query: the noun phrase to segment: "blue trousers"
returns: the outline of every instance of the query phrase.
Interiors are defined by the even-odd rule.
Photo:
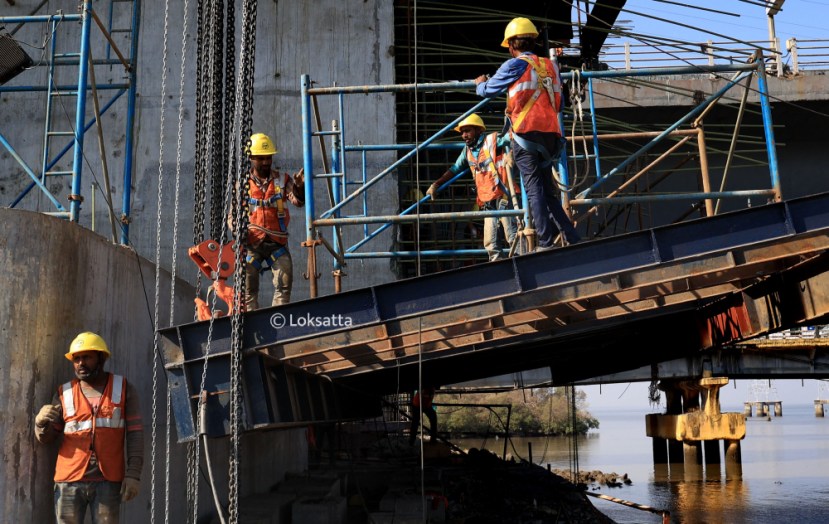
[[[556,235],[560,232],[568,244],[578,243],[581,239],[564,210],[556,195],[556,190],[553,185],[550,165],[541,167],[545,160],[540,152],[525,150],[513,140],[512,145],[514,161],[520,171],[537,235],[539,248],[553,248]],[[559,157],[561,142],[558,136],[551,133],[530,132],[520,135],[524,139],[544,147],[554,159]]]
[[[88,509],[90,512],[92,524],[118,524],[121,499],[120,491],[121,483],[102,481],[98,482],[59,482],[55,484],[54,494],[56,519],[59,524],[82,524]]]

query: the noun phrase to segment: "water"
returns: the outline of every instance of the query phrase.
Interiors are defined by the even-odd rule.
[[[701,476],[692,477],[692,472],[656,472],[653,465],[651,439],[645,435],[645,410],[589,410],[600,422],[600,428],[579,439],[579,469],[629,474],[633,484],[618,488],[604,487],[591,491],[670,511],[672,523],[702,524],[739,523],[791,523],[806,524],[829,522],[829,418],[815,418],[813,405],[783,405],[783,417],[770,419],[747,418],[747,436],[742,442],[742,480],[726,480],[724,468],[708,467]],[[515,439],[508,453],[524,458],[528,456],[528,443],[532,444],[533,461],[544,466],[548,464],[554,469],[570,469],[569,442],[562,438]],[[589,498],[600,510],[618,523],[661,523],[661,516],[599,499]],[[503,440],[476,441],[471,439],[460,444],[466,447],[484,447],[502,456]]]

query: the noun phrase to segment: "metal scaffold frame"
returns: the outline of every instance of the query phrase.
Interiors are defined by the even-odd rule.
[[[601,206],[685,200],[703,202],[702,211],[705,216],[715,216],[721,199],[760,197],[778,203],[782,197],[764,61],[761,57],[753,62],[741,64],[654,68],[625,71],[585,71],[561,74],[562,79],[585,83],[592,131],[576,138],[592,141],[592,153],[580,158],[585,162],[593,161],[597,175],[593,185],[575,194],[562,190],[560,195],[565,207],[586,209],[573,219],[577,223]],[[455,91],[474,90],[476,84],[471,81],[440,83],[312,88],[308,74],[301,77],[304,169],[306,194],[314,195],[316,181],[327,181],[331,207],[317,214],[312,197],[306,203],[306,245],[309,249],[309,268],[316,263],[313,248],[322,241],[333,255],[336,276],[349,258],[370,258],[421,257],[470,254],[484,254],[485,250],[357,251],[393,224],[420,221],[454,221],[488,217],[523,216],[526,222],[529,218],[526,195],[522,195],[521,208],[516,210],[443,213],[420,213],[420,207],[431,197],[425,196],[395,216],[370,216],[367,190],[421,152],[430,149],[461,148],[463,144],[435,143],[466,117],[489,104],[495,98],[484,98],[425,140],[416,144],[366,144],[361,141],[351,144],[346,141],[347,127],[345,96],[353,94]],[[688,113],[660,132],[600,135],[594,110],[593,85],[595,80],[666,75],[718,75],[733,72],[733,78],[723,78],[724,85],[706,97]],[[759,188],[727,191],[713,189],[709,177],[702,119],[728,91],[747,80],[736,127],[738,131],[753,75],[757,80],[769,173],[768,186]],[[604,196],[592,196],[612,180],[618,179],[625,169],[666,139],[677,141],[669,152],[693,138],[699,143],[701,190],[694,192],[623,194],[624,189],[668,154],[664,154],[619,187]],[[651,139],[612,169],[603,174],[600,144],[633,137]],[[339,123],[330,132],[320,129],[317,96],[336,95]],[[399,158],[370,178],[367,170],[366,154],[379,151],[399,151]],[[331,167],[322,147],[323,173],[314,172],[314,139],[323,143],[325,136],[333,139]],[[340,227],[363,225],[363,237],[351,246],[343,245]],[[361,172],[352,180],[347,170],[346,154],[359,154],[362,165]],[[561,181],[565,186],[569,179],[566,147],[557,165]],[[359,204],[362,212],[352,216],[343,216],[344,207],[350,204]],[[324,240],[317,229],[331,226],[333,243]],[[726,164],[726,173],[734,153],[735,133]],[[461,172],[441,187],[445,188],[467,172]],[[368,224],[381,224],[376,230],[369,231]],[[688,123],[691,129],[678,129]],[[351,185],[358,187],[349,193]],[[312,280],[316,273],[309,271]]]
[[[141,7],[140,0],[108,0],[107,27],[92,7],[92,0],[83,0],[79,14],[65,14],[60,11],[52,15],[0,16],[0,24],[48,24],[49,30],[47,59],[43,64],[48,70],[46,85],[0,85],[0,94],[19,92],[46,92],[46,112],[41,165],[36,169],[26,162],[0,130],[0,143],[23,169],[31,181],[12,202],[9,207],[14,208],[36,187],[45,195],[55,208],[50,214],[79,222],[82,201],[82,179],[84,159],[84,136],[123,95],[127,95],[126,108],[122,211],[116,228],[115,217],[111,217],[113,241],[116,241],[116,229],[120,232],[120,243],[128,243],[132,175],[136,95],[138,35]],[[76,97],[75,121],[71,131],[52,131],[51,114],[53,97]],[[77,52],[58,53],[56,41],[60,26],[65,22],[79,22],[81,26]],[[94,65],[122,65],[126,73],[126,83],[96,83],[94,73]],[[47,178],[54,176],[72,176],[69,210],[65,207],[47,186]],[[113,28],[114,3],[127,2],[133,4],[129,28]],[[57,85],[55,78],[56,67],[77,66],[77,85]],[[100,35],[106,40],[105,58],[92,58],[90,42],[94,32],[93,27],[97,27]],[[113,40],[112,35],[119,32],[129,33],[130,46],[128,57],[124,55]],[[72,171],[52,171],[54,167],[72,149]],[[71,137],[69,141],[53,155],[54,147],[50,147],[50,138]],[[97,99],[98,90],[115,92],[100,108]],[[86,120],[87,100],[89,94],[93,97],[95,116]],[[104,173],[109,199],[109,182],[105,167]],[[110,58],[113,50],[118,58]]]

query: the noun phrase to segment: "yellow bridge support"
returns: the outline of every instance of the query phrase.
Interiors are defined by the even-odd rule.
[[[696,381],[684,381],[659,384],[667,398],[667,414],[646,414],[646,432],[653,440],[654,465],[682,465],[687,472],[700,471],[704,456],[707,465],[718,474],[720,461],[719,440],[723,442],[727,478],[738,478],[742,476],[740,444],[746,433],[745,415],[741,413],[724,413],[720,412],[719,389],[728,383],[728,377],[706,377]]]

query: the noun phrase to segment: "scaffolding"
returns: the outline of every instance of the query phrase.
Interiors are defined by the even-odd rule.
[[[33,66],[46,69],[45,81],[40,83],[1,85],[0,94],[43,92],[45,99],[45,112],[41,154],[37,167],[22,157],[0,128],[0,142],[31,180],[7,207],[15,208],[36,188],[47,198],[53,208],[48,214],[78,222],[83,201],[82,178],[84,166],[88,161],[84,154],[84,136],[95,125],[104,178],[104,189],[94,183],[92,193],[93,204],[95,190],[101,190],[109,208],[113,243],[120,232],[120,243],[128,244],[136,96],[136,67],[141,0],[107,0],[103,18],[92,6],[92,0],[83,0],[78,14],[63,13],[60,9],[55,14],[42,15],[36,14],[46,3],[41,3],[30,16],[0,16],[0,26],[18,24],[11,34],[29,24],[43,24],[45,35],[41,60]],[[101,121],[101,116],[115,107],[121,98],[127,98],[118,107],[126,105],[122,208],[119,218],[114,217]],[[48,181],[54,177],[71,177],[68,210]],[[108,77],[96,79],[95,66],[122,68]],[[77,41],[69,42],[64,50],[59,44],[77,32],[69,22],[77,22],[80,27]],[[71,150],[71,169],[61,169],[57,166]],[[113,37],[120,34],[130,47],[125,51],[120,49]],[[96,42],[104,46],[101,57],[93,57],[93,46]],[[99,105],[98,91],[111,93],[109,99]],[[71,106],[63,103],[63,99],[75,99],[74,116],[70,112]],[[88,101],[92,101],[92,118],[88,117]],[[118,22],[128,22],[127,27],[117,27]],[[122,3],[128,11],[117,8]],[[21,78],[25,80],[28,74],[24,71]],[[70,83],[61,79],[71,77]]]
[[[584,91],[589,130],[581,136],[568,136],[567,141],[585,142],[584,153],[577,153],[569,158],[565,147],[558,162],[560,199],[577,225],[588,221],[602,208],[658,203],[691,202],[701,216],[715,216],[723,199],[742,199],[750,207],[752,198],[764,202],[779,202],[782,197],[764,62],[761,57],[744,64],[734,64],[640,69],[628,71],[589,71],[562,73],[562,79]],[[309,250],[309,274],[313,298],[317,244],[323,244],[334,258],[335,291],[341,289],[339,277],[347,260],[363,258],[415,258],[454,255],[484,255],[484,249],[366,250],[367,244],[393,225],[418,222],[459,221],[506,216],[530,218],[525,194],[519,208],[503,211],[481,211],[438,213],[423,213],[429,196],[422,196],[395,215],[372,216],[369,191],[383,179],[424,153],[438,149],[460,149],[463,144],[439,142],[446,133],[469,115],[482,110],[498,98],[484,98],[422,141],[415,144],[366,144],[348,133],[346,95],[377,93],[433,93],[474,90],[475,82],[467,81],[440,83],[337,87],[311,87],[311,79],[306,74],[301,78],[304,165],[306,194],[315,196],[315,184],[327,183],[330,207],[318,213],[311,197],[306,204],[306,246]],[[721,79],[723,84],[701,98],[689,112],[660,131],[611,133],[601,133],[594,102],[594,81],[605,80],[702,74]],[[753,187],[725,190],[729,168],[736,157],[736,146],[750,91],[759,97],[763,134],[755,143],[762,141],[768,174],[752,182]],[[744,87],[719,186],[715,185],[710,173],[704,119],[726,93],[737,87]],[[654,189],[656,182],[640,189],[636,181],[692,139],[697,142],[693,153],[699,164],[697,183],[700,189],[658,193]],[[317,97],[336,96],[337,116],[331,130],[321,130]],[[592,164],[596,174],[585,188],[577,191],[570,170],[570,160]],[[394,151],[399,155],[396,161],[374,174],[368,173],[366,155],[380,151]],[[646,140],[630,154],[621,159],[613,157],[613,143],[621,140]],[[322,172],[314,170],[314,141],[323,143],[326,137],[331,139],[331,166],[322,146]],[[360,227],[357,241],[349,245],[343,243],[342,228]],[[358,155],[359,173],[351,175],[349,155]],[[331,227],[332,243],[326,240],[319,230]],[[650,157],[660,146],[668,148],[654,159]],[[441,187],[447,187],[466,174],[462,172]],[[600,231],[587,237],[607,236],[612,233]],[[758,88],[751,88],[751,80],[756,77]],[[576,113],[563,116],[572,121]],[[356,141],[348,144],[346,136]],[[371,231],[369,224],[379,225]],[[592,142],[592,151],[585,145]]]

